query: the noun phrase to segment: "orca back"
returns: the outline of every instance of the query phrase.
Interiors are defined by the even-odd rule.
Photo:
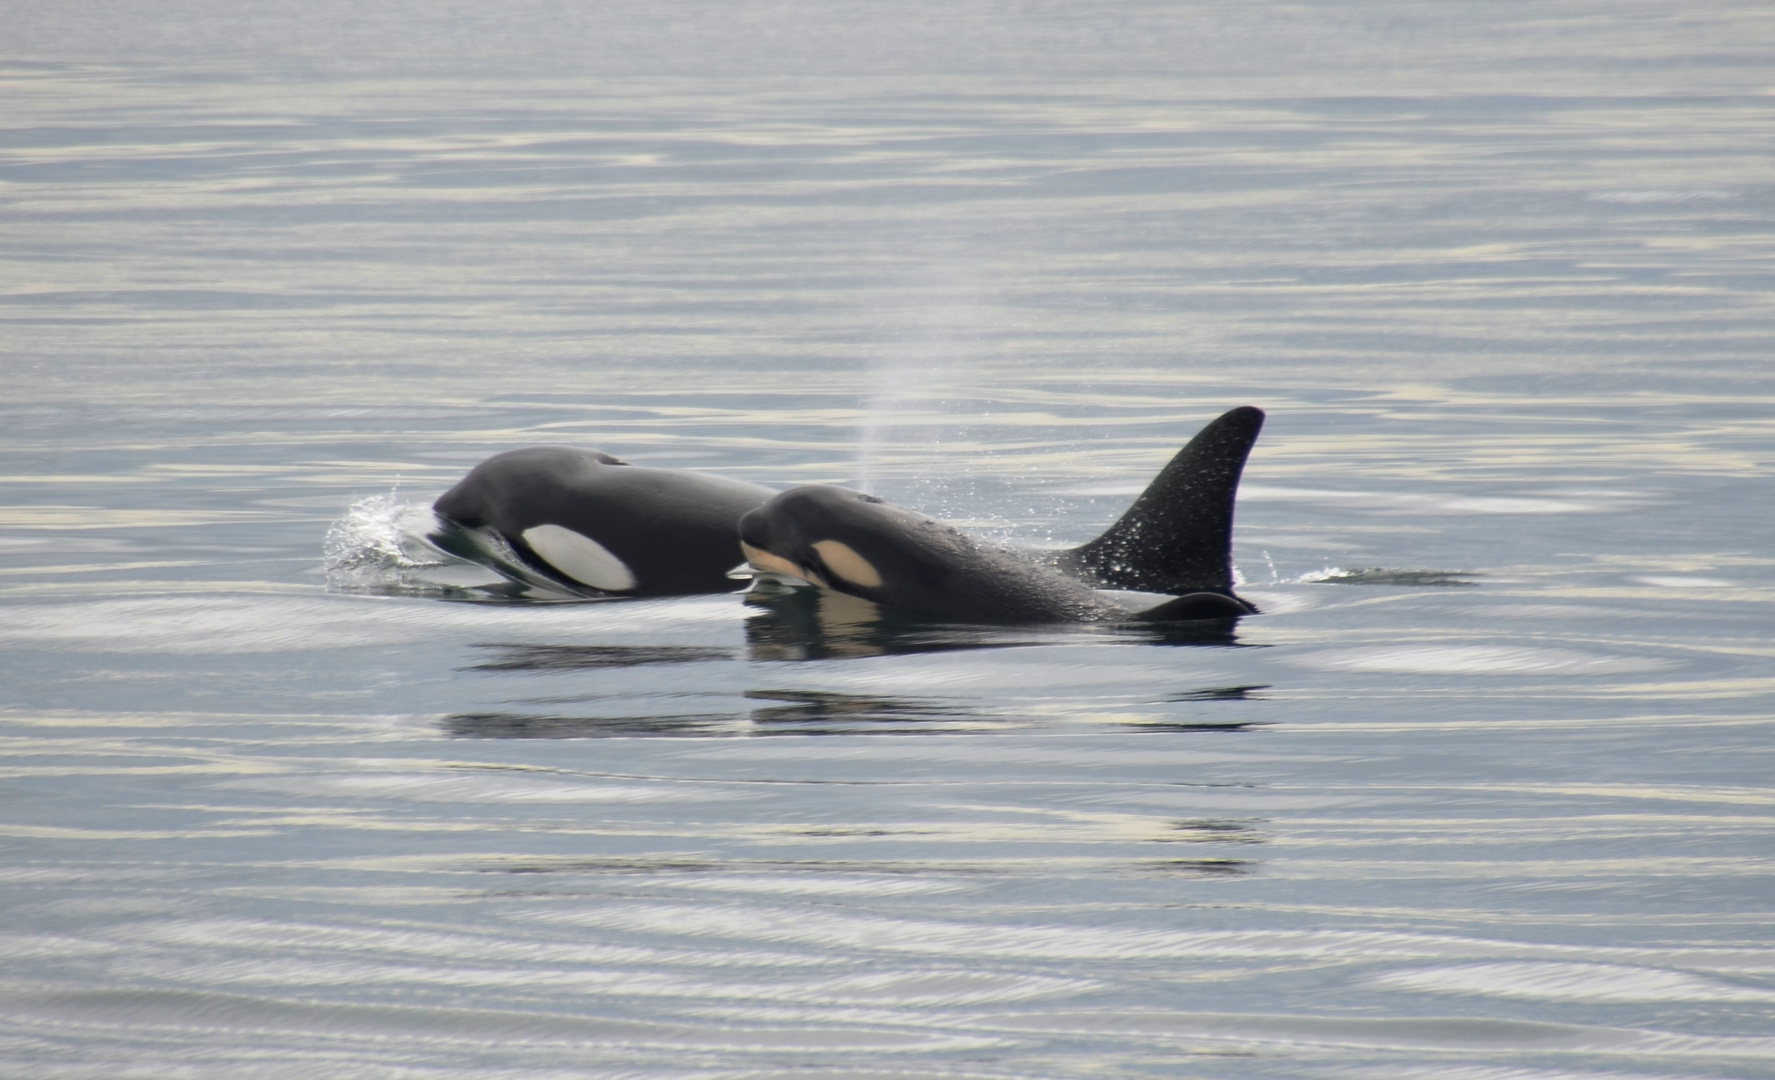
[[[1264,413],[1253,406],[1232,409],[1207,425],[1179,452],[1111,528],[1091,542],[1060,554],[1057,561],[1062,570],[1103,587],[1176,594],[1203,592],[1231,593],[1233,585],[1230,552],[1235,497],[1243,468],[1264,421]]]

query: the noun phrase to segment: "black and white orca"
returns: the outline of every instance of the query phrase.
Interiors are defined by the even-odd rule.
[[[1234,594],[1230,553],[1233,509],[1239,477],[1264,420],[1261,410],[1245,406],[1218,417],[1183,448],[1119,520],[1090,544],[1045,557],[975,540],[946,524],[864,493],[829,486],[804,486],[784,491],[740,518],[741,549],[755,571],[799,579],[889,607],[971,622],[1010,623],[1226,619],[1255,613],[1257,608]],[[1147,610],[1131,610],[1097,588],[1181,594]]]
[[[544,446],[508,451],[481,463],[433,504],[441,526],[428,537],[441,550],[491,567],[527,585],[578,595],[661,596],[732,591],[738,585],[726,576],[737,560],[738,520],[764,503],[776,492],[760,485],[691,471],[641,467],[597,450]]]

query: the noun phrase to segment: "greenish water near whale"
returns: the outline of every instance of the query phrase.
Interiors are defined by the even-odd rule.
[[[468,7],[193,5],[16,9],[0,66],[0,349],[0,1060],[8,1077],[635,1076],[1743,1077],[1775,1075],[1771,734],[1775,732],[1775,405],[1771,25],[1755,5],[1193,6]],[[1048,547],[1095,536],[1206,419],[1247,402],[1270,414],[1245,475],[1234,539],[1242,590],[1265,610],[1227,638],[1116,627],[969,627],[900,620],[845,602],[499,602],[467,568],[420,565],[397,541],[435,495],[497,450],[558,442],[770,484],[851,483],[997,539]]]

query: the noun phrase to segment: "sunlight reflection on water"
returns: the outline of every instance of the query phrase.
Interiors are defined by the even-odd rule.
[[[967,7],[551,5],[443,14],[400,1],[106,11],[58,4],[10,23],[0,173],[8,394],[0,407],[0,845],[0,1058],[7,1076],[690,1076],[734,1075],[1674,1077],[1774,1076],[1769,881],[1773,468],[1769,21],[1757,5],[1509,7],[1126,5],[1058,14]],[[562,443],[769,484],[855,483],[1002,541],[1055,548],[1095,536],[1206,419],[1244,402],[1270,413],[1241,497],[1234,556],[1263,615],[1213,629],[938,624],[831,598],[536,602],[408,544],[436,495],[497,450]]]

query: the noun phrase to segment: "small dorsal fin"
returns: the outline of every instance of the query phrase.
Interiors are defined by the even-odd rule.
[[[1252,603],[1226,593],[1216,592],[1193,592],[1175,598],[1150,609],[1138,613],[1135,618],[1142,621],[1164,622],[1230,619],[1259,613]]]
[[[1060,568],[1106,587],[1166,593],[1232,592],[1230,549],[1235,497],[1242,469],[1265,418],[1262,410],[1245,405],[1225,413],[1202,429],[1170,462],[1118,520],[1098,538],[1059,556]]]

